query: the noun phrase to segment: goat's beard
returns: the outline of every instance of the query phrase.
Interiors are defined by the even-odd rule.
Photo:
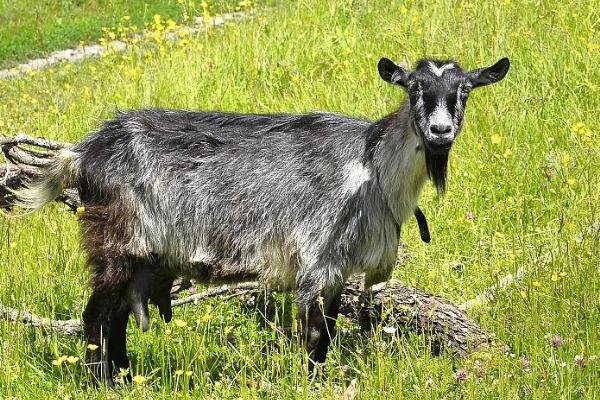
[[[411,121],[414,132],[420,137],[425,154],[426,169],[429,178],[432,182],[440,195],[444,194],[446,190],[447,174],[447,166],[450,149],[448,151],[440,153],[433,153],[428,147],[426,143],[425,135],[423,134],[424,128],[422,124],[418,123],[413,115]]]
[[[425,154],[426,168],[429,177],[439,194],[445,194],[447,178],[447,167],[449,152],[440,154],[433,154],[425,145]]]

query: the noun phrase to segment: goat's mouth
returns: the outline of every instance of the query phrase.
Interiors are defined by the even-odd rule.
[[[434,135],[430,133],[424,133],[423,136],[423,141],[425,146],[429,152],[433,154],[440,155],[448,154],[454,142],[454,134],[450,133],[445,135]]]

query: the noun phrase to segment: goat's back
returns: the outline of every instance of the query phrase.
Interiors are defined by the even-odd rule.
[[[88,215],[88,234],[105,247],[118,246],[120,251],[139,256],[156,254],[181,268],[197,269],[198,265],[210,266],[212,277],[252,273],[263,274],[265,269],[286,267],[294,277],[299,259],[317,251],[321,242],[331,238],[330,230],[335,228],[345,203],[370,176],[369,166],[364,164],[366,132],[369,122],[329,113],[260,115],[151,109],[120,113],[74,147],[79,173],[79,190]],[[280,270],[272,275],[283,275]]]

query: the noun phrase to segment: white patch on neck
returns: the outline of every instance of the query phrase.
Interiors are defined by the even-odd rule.
[[[441,77],[443,73],[447,70],[453,69],[455,68],[455,64],[453,63],[445,64],[440,67],[436,66],[434,62],[429,62],[429,68],[433,74],[434,74]]]
[[[363,163],[357,160],[353,160],[345,165],[343,167],[345,179],[344,181],[343,192],[353,194],[357,192],[362,184],[372,178],[369,170],[363,165]]]

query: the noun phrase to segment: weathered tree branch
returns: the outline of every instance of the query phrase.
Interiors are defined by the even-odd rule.
[[[81,333],[82,329],[80,320],[76,319],[64,320],[53,320],[38,316],[26,310],[19,310],[5,306],[0,303],[0,314],[12,322],[20,322],[24,324],[45,329],[46,330],[66,335],[75,335]]]
[[[403,329],[415,330],[428,336],[438,349],[443,347],[460,356],[464,356],[469,350],[477,348],[490,342],[491,338],[475,321],[471,319],[453,303],[419,289],[406,286],[394,279],[386,284],[374,287],[367,291],[363,290],[359,281],[349,282],[342,295],[341,313],[358,323],[363,331],[370,331],[376,324],[384,324],[386,330]],[[0,149],[10,163],[0,165],[0,206],[10,206],[11,189],[15,189],[41,173],[40,167],[45,165],[54,151],[71,145],[23,135],[12,137],[0,137]],[[20,311],[0,305],[0,314],[4,315],[11,321],[17,321],[63,334],[78,334],[81,330],[80,320],[56,321],[34,315],[27,311]],[[194,303],[207,298],[226,294],[254,292],[262,291],[260,283],[245,283],[240,285],[211,288],[183,299],[172,300],[172,306]],[[80,203],[76,189],[68,188],[58,200],[68,205],[72,210],[76,210]],[[179,279],[171,290],[174,294],[191,286],[190,282]]]
[[[383,324],[386,330],[413,330],[426,335],[431,341],[437,351],[444,347],[457,356],[464,356],[472,350],[480,348],[490,343],[492,339],[478,324],[450,302],[419,289],[406,286],[395,280],[374,287],[366,291],[362,290],[362,284],[357,280],[352,280],[346,287],[342,295],[341,314],[358,323],[363,332],[369,332],[378,325]],[[38,316],[26,310],[19,310],[0,305],[0,314],[5,316],[9,321],[22,323],[65,335],[81,334],[81,321],[76,319],[61,321],[52,320]],[[223,295],[257,293],[264,291],[264,286],[255,282],[248,282],[235,285],[227,285],[207,289],[200,293],[172,301],[171,305],[175,307]]]

